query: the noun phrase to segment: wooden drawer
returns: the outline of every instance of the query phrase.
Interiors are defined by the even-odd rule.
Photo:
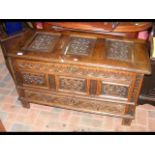
[[[75,110],[88,112],[92,113],[101,114],[114,115],[122,117],[124,116],[125,110],[126,105],[124,104],[112,102],[105,101],[95,100],[91,98],[87,98],[83,97],[77,95],[77,96],[70,94],[71,95],[67,95],[59,93],[47,93],[39,91],[25,90],[25,98],[28,99],[29,102],[53,106],[70,109]]]

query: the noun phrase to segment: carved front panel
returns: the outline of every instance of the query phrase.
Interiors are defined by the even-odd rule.
[[[95,39],[86,38],[76,37],[71,37],[70,41],[65,50],[65,53],[72,55],[89,55],[92,51],[94,47],[95,41]]]
[[[38,63],[31,61],[26,61],[16,60],[16,63],[17,69],[22,70],[37,71],[42,72],[46,72],[50,74],[62,74],[75,75],[83,77],[99,78],[104,78],[110,80],[114,80],[125,81],[125,82],[130,84],[132,79],[133,74],[129,72],[122,72],[124,71],[119,72],[115,70],[105,69],[98,67],[91,67],[72,65],[68,64],[50,63]]]
[[[132,57],[133,47],[133,43],[131,42],[127,42],[112,40],[106,40],[107,57],[109,59],[124,61],[131,61]]]
[[[36,34],[36,35],[32,41],[28,46],[29,47],[26,47],[25,46],[26,50],[38,51],[51,52],[56,44],[57,40],[58,42],[59,36],[60,35],[41,33],[40,33]]]
[[[21,73],[23,81],[23,84],[30,85],[42,86],[46,86],[46,84],[45,75],[38,74],[26,73]]]
[[[124,98],[128,98],[129,87],[121,85],[113,84],[108,84],[103,82],[102,85],[102,90],[101,91],[102,95],[109,96],[117,97]]]
[[[60,81],[58,82],[60,82],[59,86],[61,90],[65,90],[73,92],[77,92],[81,93],[79,92],[83,93],[86,92],[86,81],[83,79],[76,78],[64,77],[60,77]]]
[[[51,93],[53,94],[47,95],[49,94],[44,94],[36,92],[26,91],[26,97],[30,100],[28,101],[36,102],[44,104],[47,104],[52,106],[63,107],[75,110],[80,110],[90,112],[98,113],[103,114],[109,114],[124,115],[125,105],[116,103],[109,102],[103,101],[99,101],[90,99],[86,99],[74,96],[66,96],[55,94]]]

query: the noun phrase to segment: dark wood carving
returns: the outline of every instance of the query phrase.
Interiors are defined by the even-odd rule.
[[[26,91],[26,96],[29,100],[30,101],[34,101],[32,102],[39,101],[48,104],[56,104],[58,106],[64,106],[69,108],[73,108],[79,110],[81,109],[85,110],[89,110],[96,113],[101,112],[107,113],[120,115],[120,116],[124,114],[124,112],[125,106],[122,104],[116,104],[108,102],[100,101],[95,101],[95,102],[89,99],[87,99],[87,101],[84,99],[76,97],[65,96],[61,95],[62,96],[55,95],[53,94],[49,95],[38,93],[33,92],[29,91]]]
[[[22,49],[27,50],[34,51],[38,52],[36,51],[47,52],[52,52],[60,36],[59,34],[52,34],[44,33],[46,34],[42,33],[36,33],[36,35],[32,38],[32,42],[29,43],[28,41],[27,45]]]
[[[22,73],[23,82],[24,84],[33,85],[37,85],[42,86],[46,85],[45,78],[45,76],[43,75],[38,75],[30,73]]]
[[[33,50],[33,49],[36,50],[43,50],[47,51],[49,48],[49,46],[54,39],[54,37],[49,35],[42,35],[44,34],[36,36],[35,40],[33,42],[29,47],[30,48]]]
[[[94,67],[90,67],[82,66],[78,67],[77,65],[61,64],[55,63],[39,63],[39,64],[33,61],[23,61],[18,59],[18,60],[15,62],[18,69],[21,70],[25,69],[31,71],[35,70],[36,71],[45,72],[43,71],[53,74],[51,73],[58,74],[71,74],[71,75],[75,74],[81,76],[92,77],[105,78],[111,80],[118,80],[125,81],[128,83],[131,81],[132,77],[132,73],[128,72],[127,71],[124,75],[123,72],[118,72],[114,70],[112,71],[109,69],[105,69],[98,67],[99,68]]]
[[[86,84],[85,80],[76,78],[70,78],[64,77],[60,77],[60,89],[65,90],[73,91],[80,92],[86,92]]]
[[[118,97],[127,98],[128,96],[128,89],[130,89],[126,86],[122,86],[110,84],[102,83],[102,94],[105,95],[114,96]]]
[[[65,51],[65,53],[72,55],[89,55],[92,51],[95,43],[95,39],[84,38],[76,37],[71,37],[69,44],[66,48]]]
[[[24,107],[30,108],[30,103],[42,104],[50,106],[53,106],[98,114],[109,115],[123,118],[123,123],[125,122],[129,125],[134,117],[135,110],[144,74],[150,74],[150,69],[149,58],[146,52],[146,44],[135,39],[129,41],[123,38],[104,35],[66,31],[58,32],[54,30],[49,32],[39,31],[40,32],[30,31],[19,36],[2,42],[5,43],[5,55],[10,63],[9,65],[16,84],[17,90]],[[131,113],[130,107],[130,104],[133,108]]]
[[[131,42],[125,42],[114,40],[106,40],[107,55],[108,59],[111,59],[123,61],[131,61],[133,49],[133,43]]]

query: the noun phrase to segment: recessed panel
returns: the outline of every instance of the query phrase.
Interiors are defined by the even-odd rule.
[[[41,86],[46,87],[47,85],[47,84],[46,80],[45,75],[41,74],[30,73],[24,72],[26,73],[21,73],[22,77],[23,84],[29,85],[32,86],[30,85],[35,86]]]
[[[127,61],[131,61],[132,59],[133,47],[133,43],[131,42],[120,41],[107,39],[106,42],[106,46],[107,58],[110,59],[114,60]]]
[[[59,89],[65,91],[69,91],[73,93],[75,92],[76,93],[85,93],[86,91],[86,80],[84,79],[78,78],[64,77],[60,77],[59,80]]]
[[[37,33],[26,48],[24,49],[28,50],[41,52],[52,52],[56,44],[59,39],[60,35],[59,34],[47,33]]]
[[[108,84],[103,82],[102,84],[102,88],[101,91],[102,95],[107,96],[117,97],[124,98],[128,98],[129,87],[124,85],[110,84],[111,83]]]
[[[75,37],[71,37],[69,43],[66,47],[65,52],[65,54],[74,55],[80,55],[87,56],[91,54],[94,48],[95,43],[96,39],[90,38]]]

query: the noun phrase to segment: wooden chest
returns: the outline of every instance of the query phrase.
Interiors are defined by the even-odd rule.
[[[120,117],[123,119],[122,123],[129,125],[134,117],[135,110],[144,74],[150,74],[150,67],[149,58],[147,54],[147,49],[146,45],[143,41],[122,39],[121,37],[108,36],[104,35],[87,33],[83,33],[67,31],[58,32],[54,31],[47,32],[43,31],[34,31],[28,30],[15,37],[2,41],[3,52],[6,57],[6,61],[16,84],[17,90],[19,94],[19,98],[22,102],[24,107],[29,108],[31,103],[41,104],[51,106],[98,114]]]

